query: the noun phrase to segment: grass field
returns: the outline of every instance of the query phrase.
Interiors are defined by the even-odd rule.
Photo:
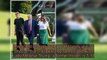
[[[10,58],[9,54],[10,55],[9,53],[10,51],[10,42],[8,34],[8,30],[7,21],[8,20],[10,15],[9,16],[9,11],[0,11],[0,59],[3,60],[9,60]]]
[[[9,18],[9,12],[5,11],[0,11],[0,60],[9,60],[10,58],[10,43],[8,33],[7,19]],[[92,42],[95,43],[95,58],[56,58],[56,59],[57,60],[107,60],[107,44],[101,44],[95,41],[96,42]],[[12,23],[12,33],[13,31],[12,36],[12,40],[14,44],[15,42],[14,29],[14,24],[13,26],[14,19],[15,17],[13,12],[12,14],[12,21],[11,19]],[[23,16],[26,21],[27,17],[25,14],[21,14],[22,18]],[[40,59],[35,59],[37,58],[33,59],[31,60],[42,60]],[[41,58],[44,60],[49,60],[47,59],[45,59]],[[28,40],[25,39],[26,43]],[[55,60],[55,59],[51,59],[50,60],[53,60]],[[17,60],[19,60],[18,58]],[[28,60],[30,60],[29,58]]]
[[[10,58],[10,38],[8,34],[8,27],[7,22],[10,16],[9,11],[0,11],[0,58],[3,60],[9,60]],[[11,20],[12,26],[11,24],[12,28],[12,31],[14,31],[14,22],[13,24],[15,17],[15,13],[11,13],[12,19]],[[23,14],[21,14],[22,18],[23,16],[25,20],[27,19],[27,15]],[[12,32],[12,38],[15,39],[14,32]]]

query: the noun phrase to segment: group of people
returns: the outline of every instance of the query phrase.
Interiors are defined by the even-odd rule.
[[[63,24],[62,25],[59,25],[63,27],[62,34],[63,40],[62,41],[63,43],[74,44],[89,44],[90,42],[90,35],[89,30],[97,39],[98,37],[98,35],[95,29],[89,20],[88,20],[83,16],[78,14],[74,14],[71,12],[66,12],[62,14],[62,18],[63,19],[59,20],[59,24]],[[57,30],[60,31],[62,30],[57,27]]]
[[[44,46],[43,45],[47,46],[48,44],[48,35],[52,36],[51,31],[49,25],[49,23],[46,18],[42,13],[37,13],[36,16],[38,18],[34,19],[33,19],[31,14],[28,15],[28,20],[23,21],[25,20],[24,19],[20,17],[20,13],[18,12],[16,12],[16,19],[14,21],[15,28],[15,32],[17,39],[17,50],[20,50],[19,45],[20,45],[20,41],[24,47],[25,45],[25,44],[23,40],[24,35],[26,35],[26,36],[28,39],[30,43],[30,50],[34,50],[33,43],[34,37],[40,36],[39,37],[39,45],[40,45]],[[66,42],[70,44],[89,44],[90,42],[90,35],[89,30],[91,31],[94,36],[98,38],[98,35],[95,29],[91,23],[91,22],[84,18],[84,16],[80,15],[75,15],[71,13],[64,13],[66,14],[62,14],[62,20],[59,21],[62,22],[60,21],[64,22],[62,24],[57,21],[57,25],[56,24],[57,30],[55,31],[59,32],[57,31],[62,32],[63,30],[63,32],[62,36],[65,37],[66,37],[68,38],[63,40],[65,40],[64,43],[66,43]],[[63,25],[62,28],[61,27],[61,25]],[[59,28],[58,25],[59,25],[60,25]]]
[[[48,33],[51,37],[51,31],[49,26],[49,22],[45,19],[47,18],[42,14],[42,12],[37,13],[36,16],[38,18],[34,19],[33,19],[31,14],[28,15],[28,20],[23,21],[25,20],[21,17],[20,18],[20,14],[21,13],[17,12],[15,13],[16,17],[14,21],[15,29],[15,33],[17,40],[16,38],[17,42],[16,40],[17,50],[20,50],[19,45],[20,45],[20,41],[22,45],[25,46],[25,44],[23,40],[24,40],[24,35],[27,37],[30,43],[30,48],[28,49],[33,50],[34,50],[33,43],[34,38],[37,36],[40,36],[38,37],[40,41],[39,40],[39,45],[40,45],[44,46],[42,45],[48,46]]]

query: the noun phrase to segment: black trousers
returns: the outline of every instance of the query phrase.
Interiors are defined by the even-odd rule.
[[[17,42],[16,43],[18,47],[20,45],[20,41],[22,45],[24,45],[23,38],[24,37],[22,32],[18,32],[17,30],[16,34]]]

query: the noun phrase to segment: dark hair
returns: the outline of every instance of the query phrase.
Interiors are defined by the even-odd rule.
[[[78,14],[77,13],[76,17],[79,21],[79,22],[83,22],[84,18],[80,18],[85,16]],[[80,19],[78,19],[78,18],[79,18]]]

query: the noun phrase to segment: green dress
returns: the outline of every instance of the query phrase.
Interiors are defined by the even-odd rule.
[[[48,44],[48,33],[47,29],[43,29],[45,30],[40,30],[39,32],[41,42],[40,40],[41,45],[42,44]]]
[[[89,44],[89,34],[88,30],[74,30],[70,31],[68,37],[69,35],[69,44]]]

